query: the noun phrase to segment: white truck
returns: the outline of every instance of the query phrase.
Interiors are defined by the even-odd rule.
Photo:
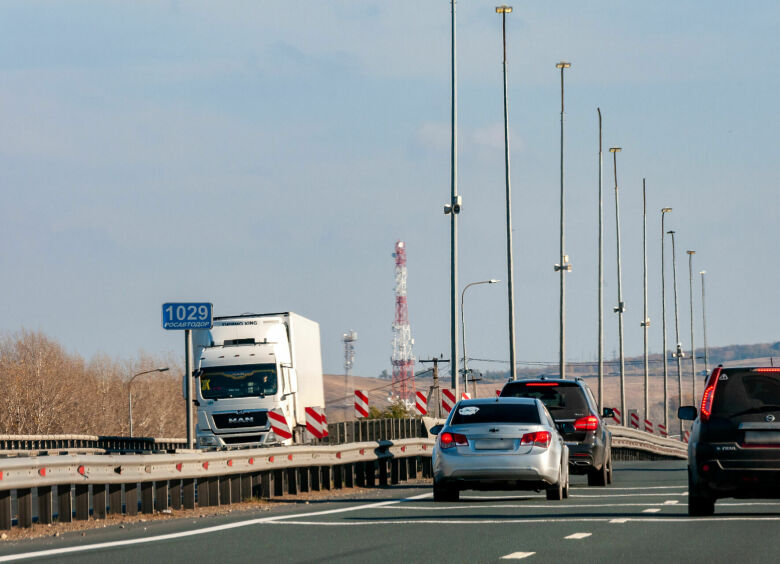
[[[196,448],[258,447],[303,442],[306,423],[305,407],[325,407],[319,329],[318,323],[291,312],[250,314],[215,318],[211,330],[193,330],[194,399],[197,407],[196,434]],[[283,416],[292,437],[284,437],[278,429],[279,413]],[[277,430],[274,434],[272,422]]]

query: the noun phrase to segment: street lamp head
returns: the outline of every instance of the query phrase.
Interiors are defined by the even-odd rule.
[[[622,151],[622,148],[620,147],[613,147],[608,150],[613,153],[614,153]]]
[[[661,210],[663,215],[663,213],[667,213],[672,211],[672,208],[670,207],[665,207]]]
[[[694,250],[686,250],[687,254],[691,255],[695,254],[696,251]]]
[[[513,9],[511,6],[503,5],[495,8],[496,12],[497,13],[502,13],[506,14],[507,13],[511,13]]]
[[[706,270],[703,270],[699,272],[700,275],[704,275],[706,274]]]
[[[491,279],[487,282],[490,284],[493,284],[501,282],[501,280],[497,279]]]
[[[164,372],[169,370],[169,367],[162,367],[157,369],[158,372]]]
[[[677,232],[673,230],[669,230],[668,232],[667,230],[667,234],[673,235]]]
[[[571,63],[570,62],[562,61],[556,64],[556,68],[560,69],[569,68],[571,67]]]

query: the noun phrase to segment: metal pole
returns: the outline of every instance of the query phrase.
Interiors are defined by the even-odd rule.
[[[129,402],[128,400],[129,410],[129,435],[131,439],[133,436],[133,430],[132,407],[132,398],[131,387],[132,386],[128,385],[128,396]]]
[[[506,41],[506,14],[511,13],[512,8],[508,6],[496,7],[496,12],[502,15],[503,66],[503,89],[504,111],[505,157],[506,218],[507,247],[507,279],[509,342],[510,378],[515,381],[517,377],[516,368],[515,320],[514,311],[513,257],[511,194],[509,145],[508,124],[507,70]]]
[[[599,146],[598,155],[599,159],[598,174],[599,184],[598,188],[599,206],[598,263],[598,348],[598,391],[599,413],[602,413],[604,405],[604,379],[603,356],[603,283],[604,279],[603,272],[603,196],[602,175],[603,163],[602,140],[602,117],[600,109],[597,107],[599,127]]]
[[[455,391],[456,397],[460,397],[458,386],[457,370],[458,348],[457,323],[458,257],[457,217],[459,212],[458,186],[457,179],[457,85],[456,46],[456,0],[451,0],[451,215],[451,360],[451,385]]]
[[[617,270],[618,292],[618,306],[612,309],[618,314],[619,328],[619,343],[620,377],[621,411],[621,417],[623,426],[627,426],[628,415],[626,409],[625,382],[624,345],[623,324],[623,314],[625,310],[625,306],[622,295],[622,276],[620,227],[619,214],[619,203],[616,160],[616,153],[622,150],[618,147],[614,147],[609,149],[613,154],[614,175],[615,183],[616,236],[617,246]]]
[[[708,372],[708,352],[707,337],[706,314],[705,287],[705,277],[706,271],[702,270],[704,271],[700,271],[701,279],[702,310],[703,330],[704,352],[704,365],[705,377]]]
[[[128,398],[129,420],[129,433],[130,437],[133,437],[133,430],[132,407],[132,384],[135,379],[140,376],[156,372],[164,372],[170,369],[167,367],[162,367],[144,371],[135,374],[130,378],[127,384],[128,386]]]
[[[194,423],[192,413],[192,409],[194,401],[194,396],[192,376],[192,337],[191,330],[185,330],[185,376],[187,384],[187,397],[186,414],[187,436],[187,449],[194,449]]]
[[[650,320],[648,316],[648,283],[647,260],[647,211],[646,188],[646,182],[643,177],[643,278],[644,310],[643,321],[640,325],[643,327],[644,347],[644,414],[646,420],[650,420],[649,407],[649,361],[648,338],[648,332],[650,324]]]
[[[665,261],[664,257],[665,243],[665,237],[664,222],[665,214],[673,210],[669,206],[661,209],[661,253],[662,291],[662,320],[663,342],[663,376],[664,380],[663,384],[664,390],[664,424],[667,434],[670,434],[668,415],[668,365],[666,313],[665,312]]]
[[[676,272],[676,262],[675,231],[671,230],[666,233],[671,234],[672,246],[673,276],[675,319],[676,351],[674,354],[677,363],[678,383],[678,405],[682,407],[682,375],[681,358],[684,356],[679,334],[679,319],[678,298]],[[680,440],[683,441],[683,421],[680,419]]]
[[[565,210],[564,187],[564,70],[572,65],[568,62],[562,61],[556,64],[556,68],[560,69],[561,77],[561,100],[560,123],[560,263],[555,266],[555,270],[560,272],[560,315],[559,348],[560,352],[559,361],[559,372],[562,379],[566,379],[565,349],[565,273],[572,269],[565,252]]]
[[[693,274],[692,263],[695,252],[694,250],[686,250],[689,257],[689,290],[690,312],[691,351],[692,386],[692,402],[696,403],[696,369],[694,332],[695,328],[694,323],[693,281]]]
[[[489,280],[474,282],[467,284],[464,288],[461,294],[460,310],[461,316],[461,340],[463,348],[463,364],[464,386],[464,391],[468,392],[468,371],[467,362],[466,343],[465,320],[465,312],[464,301],[466,290],[471,286],[483,284],[493,284],[501,281],[493,278]],[[476,382],[474,382],[474,398],[476,398]]]

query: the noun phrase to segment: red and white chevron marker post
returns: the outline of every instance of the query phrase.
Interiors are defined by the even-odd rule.
[[[306,425],[306,431],[308,439],[322,439],[328,436],[327,420],[323,409],[319,407],[305,407]]]
[[[683,438],[683,442],[687,443],[689,442],[690,432],[691,431],[684,431]]]
[[[444,387],[441,391],[442,408],[448,413],[452,410],[456,402],[455,393],[451,390]]]
[[[498,397],[499,397],[501,393],[501,390],[497,389],[498,390],[495,390],[497,398]]]
[[[646,419],[645,418],[644,424],[645,422],[645,431],[651,433],[651,435],[654,431],[653,430],[653,423],[650,421]]]
[[[427,401],[426,394],[421,391],[416,391],[415,398],[415,409],[421,416],[425,416],[427,413]]]
[[[461,395],[461,399],[466,400],[471,399],[471,394],[467,392],[462,392]]]
[[[613,414],[612,419],[614,420],[616,424],[620,425],[622,422],[622,417],[621,411],[617,408],[613,408]]]
[[[278,437],[283,440],[292,438],[292,433],[286,419],[281,410],[277,408],[268,412],[268,416],[273,433]]]
[[[667,437],[668,435],[665,424],[659,423],[658,426],[659,435],[663,437]]]
[[[633,412],[631,413],[630,414],[630,427],[637,429],[639,429],[639,417],[637,413]]]
[[[368,417],[369,413],[369,402],[367,392],[363,390],[355,390],[355,400],[354,402],[355,414],[357,418],[364,418]]]

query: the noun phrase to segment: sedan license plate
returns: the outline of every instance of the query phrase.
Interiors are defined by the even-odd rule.
[[[509,439],[481,439],[475,441],[474,446],[475,450],[507,450],[513,448],[513,440]]]
[[[745,438],[744,440],[745,444],[780,444],[780,431],[745,431]]]

